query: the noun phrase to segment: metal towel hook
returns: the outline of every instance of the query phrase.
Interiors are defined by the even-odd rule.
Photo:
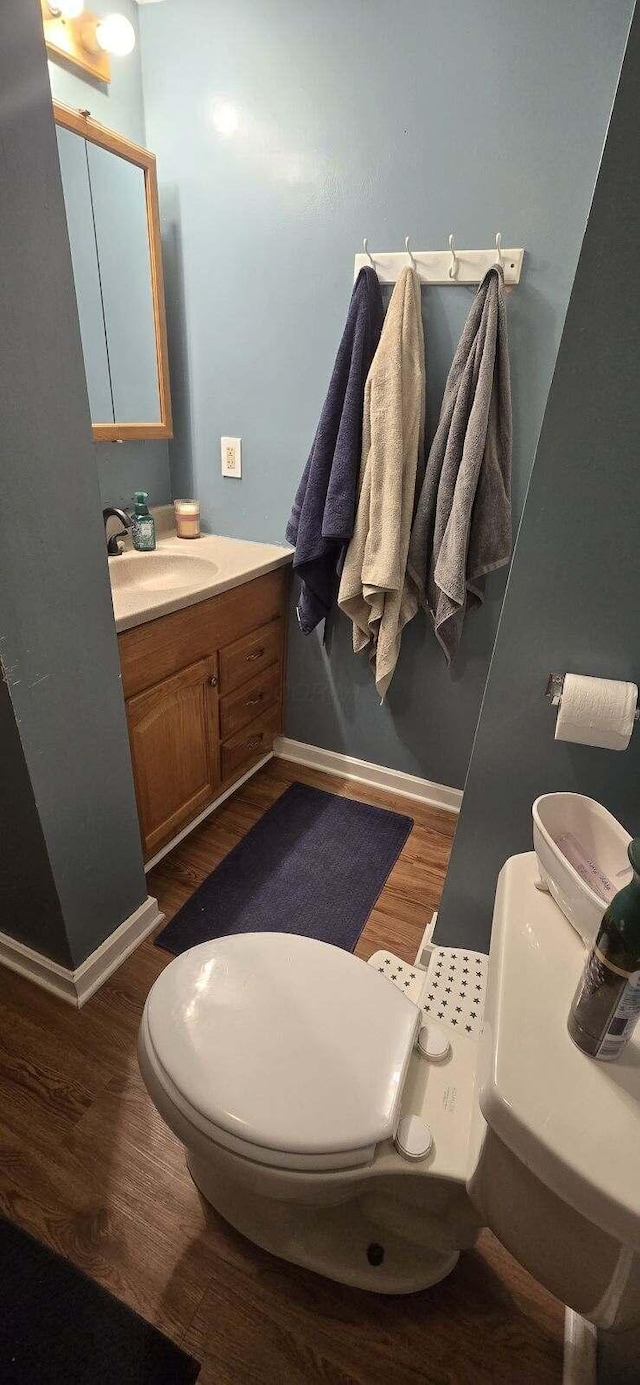
[[[368,248],[368,238],[365,236],[363,239],[363,252],[367,257],[372,267],[375,269],[375,263],[373,258]]]
[[[454,280],[457,276],[458,268],[458,261],[455,249],[453,232],[449,237],[449,248],[452,258],[452,262],[449,271],[449,277]]]
[[[405,239],[405,245],[406,251],[409,257],[412,268],[417,271],[418,266],[416,261],[412,253],[410,246],[410,239],[408,235]]]
[[[496,247],[496,265],[502,268],[501,237],[501,234],[499,231],[496,235],[495,243]]]

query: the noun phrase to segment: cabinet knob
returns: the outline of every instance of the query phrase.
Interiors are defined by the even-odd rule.
[[[262,733],[255,735],[251,736],[246,742],[247,748],[256,748],[262,743],[263,735]]]
[[[257,705],[262,701],[264,697],[264,693],[262,692],[257,695],[257,696],[247,699],[245,703],[246,706],[249,707]]]
[[[260,658],[264,655],[265,651],[264,647],[260,647],[247,656],[247,661],[254,661]]]
[[[209,678],[209,686],[214,687],[218,686],[218,678],[215,674]]]

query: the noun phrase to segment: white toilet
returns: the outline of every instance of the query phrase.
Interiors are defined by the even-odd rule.
[[[205,1198],[241,1233],[273,1253],[344,1283],[391,1294],[427,1288],[449,1273],[485,1223],[538,1280],[579,1313],[604,1328],[633,1326],[640,1318],[640,1045],[632,1040],[626,1062],[608,1066],[586,1058],[569,1040],[565,1023],[584,955],[580,941],[549,896],[536,891],[537,863],[532,852],[508,861],[498,883],[483,1027],[480,1023],[487,959],[463,948],[434,948],[427,973],[380,953],[372,966],[330,945],[282,933],[238,935],[198,946],[174,960],[158,978],[147,999],[140,1030],[139,1059],[145,1083],[158,1110],[186,1147],[189,1170]]]

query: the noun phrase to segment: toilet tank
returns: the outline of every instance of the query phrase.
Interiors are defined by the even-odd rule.
[[[467,1187],[473,1204],[507,1249],[559,1299],[602,1328],[627,1328],[640,1322],[640,1184],[638,1156],[640,1145],[640,1042],[634,1038],[617,1064],[589,1059],[570,1041],[566,1018],[585,958],[584,946],[550,896],[535,889],[538,871],[534,852],[511,858],[500,873],[495,902],[484,1027],[481,1043]]]

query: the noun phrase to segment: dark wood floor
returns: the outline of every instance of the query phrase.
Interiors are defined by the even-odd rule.
[[[181,1147],[157,1115],[142,1084],[136,1063],[136,1035],[145,995],[169,957],[149,941],[142,945],[79,1014],[6,969],[0,972],[0,1204],[7,1215],[71,1259],[203,1362],[201,1385],[348,1385],[391,1385],[500,1382],[518,1385],[561,1381],[563,1314],[561,1305],[534,1282],[487,1232],[442,1285],[410,1298],[386,1299],[342,1287],[269,1257],[232,1231],[201,1201],[186,1171]],[[148,887],[169,917],[292,780],[298,779],[410,813],[416,824],[366,927],[357,951],[365,957],[382,945],[413,961],[424,926],[438,903],[452,838],[451,815],[275,760],[153,870]]]

